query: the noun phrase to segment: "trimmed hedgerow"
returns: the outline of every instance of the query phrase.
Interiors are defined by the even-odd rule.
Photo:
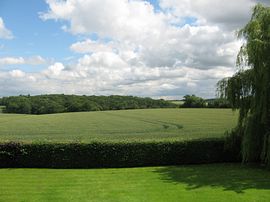
[[[239,161],[238,155],[228,150],[224,150],[224,139],[208,139],[206,140],[195,140],[183,142],[133,142],[125,143],[121,142],[117,143],[109,142],[77,143],[30,143],[32,144],[11,142],[5,143],[0,143],[0,167],[25,167],[48,168],[84,168],[107,167],[123,167],[146,166],[174,165],[225,162]]]

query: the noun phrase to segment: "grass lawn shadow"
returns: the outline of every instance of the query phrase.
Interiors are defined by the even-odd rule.
[[[179,166],[159,168],[154,171],[160,175],[161,180],[172,183],[179,184],[179,183],[186,184],[186,190],[192,190],[208,186],[209,187],[223,188],[224,191],[233,191],[240,194],[245,192],[245,190],[250,189],[259,189],[270,190],[270,171],[261,168],[255,167],[244,166],[239,164],[214,164],[212,165],[195,165]]]

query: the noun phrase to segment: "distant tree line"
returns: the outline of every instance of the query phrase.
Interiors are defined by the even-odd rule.
[[[227,99],[222,98],[208,99],[204,99],[195,95],[185,95],[184,97],[183,104],[179,107],[188,108],[231,108],[231,106]]]
[[[5,106],[4,112],[7,113],[34,114],[46,114],[68,112],[96,111],[111,110],[136,109],[155,108],[172,108],[178,106],[162,99],[156,100],[149,98],[145,98],[130,96],[121,96],[117,95],[107,96],[85,96],[57,94],[52,94],[50,95],[39,95],[35,96],[25,95],[16,96],[4,97],[0,99],[0,105]]]

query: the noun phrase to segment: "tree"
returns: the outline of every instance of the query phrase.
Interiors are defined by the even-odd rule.
[[[267,164],[270,168],[270,7],[265,7],[259,3],[253,9],[252,17],[245,27],[238,32],[238,37],[243,37],[245,41],[240,49],[237,59],[237,65],[240,69],[235,75],[230,78],[226,78],[218,82],[218,91],[221,97],[224,97],[228,99],[234,109],[239,109],[240,114],[239,118],[238,125],[232,133],[240,136],[242,144],[242,156],[243,162],[261,162]]]
[[[205,107],[205,103],[203,99],[203,98],[195,96],[196,95],[185,95],[184,98],[184,105],[183,103],[182,107],[194,108],[198,108]]]
[[[207,108],[229,108],[231,107],[229,102],[227,102],[229,101],[223,98],[214,98],[216,99],[211,99],[205,100],[207,103]]]
[[[5,112],[14,113],[30,114],[31,112],[31,104],[28,98],[23,96],[20,96],[16,97],[11,97],[10,101],[7,103],[6,107]]]

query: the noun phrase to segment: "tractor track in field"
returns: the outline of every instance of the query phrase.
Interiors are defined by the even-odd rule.
[[[114,113],[107,112],[106,114],[109,114],[107,115],[123,118],[131,118],[138,121],[142,121],[143,122],[152,124],[160,126],[167,130],[169,129],[167,128],[174,129],[182,129],[183,127],[183,125],[169,122],[159,121],[151,121],[144,119],[139,118],[135,116],[114,114]],[[171,127],[172,126],[174,127]]]

